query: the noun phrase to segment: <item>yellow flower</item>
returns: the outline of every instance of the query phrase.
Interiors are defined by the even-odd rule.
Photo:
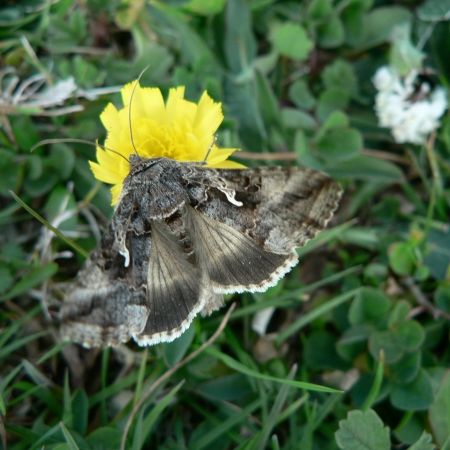
[[[98,162],[89,162],[96,179],[112,185],[112,206],[119,200],[123,182],[130,171],[129,156],[136,153],[143,158],[165,157],[180,161],[203,161],[210,150],[205,166],[219,168],[243,168],[241,164],[226,159],[237,149],[233,148],[220,148],[214,144],[214,136],[223,119],[221,104],[213,101],[205,91],[197,104],[184,99],[184,87],[170,89],[166,103],[159,88],[142,88],[136,80],[124,86],[121,91],[124,107],[118,110],[111,102],[99,116],[108,133],[103,147],[97,146],[96,156]],[[130,100],[131,102],[131,121],[130,118]]]

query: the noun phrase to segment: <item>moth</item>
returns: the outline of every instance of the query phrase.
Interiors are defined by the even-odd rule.
[[[276,284],[299,261],[295,249],[303,245],[327,225],[338,206],[342,191],[340,185],[321,172],[304,168],[271,167],[240,169],[212,169],[198,163],[177,161],[165,158],[144,159],[132,154],[130,158],[130,172],[124,181],[121,197],[99,247],[92,253],[69,290],[61,310],[62,337],[87,347],[114,346],[132,339],[142,346],[172,341],[183,333],[198,314],[207,315],[224,305],[224,294],[245,292],[261,292]]]

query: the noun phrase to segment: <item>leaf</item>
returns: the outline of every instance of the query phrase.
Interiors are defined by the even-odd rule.
[[[448,243],[450,240],[450,226],[445,231],[437,230],[431,230],[428,234],[427,247],[427,251],[424,262],[434,277],[440,280],[445,279],[450,266],[450,247]]]
[[[392,38],[393,42],[391,46],[389,58],[391,67],[393,67],[400,75],[405,76],[409,74],[412,70],[420,71],[422,66],[424,55],[420,50],[413,45],[410,38],[411,29],[409,24],[402,24],[394,28]]]
[[[126,30],[130,30],[134,26],[136,22],[142,14],[145,4],[143,0],[137,0],[133,2],[127,2],[122,4],[122,8],[116,13],[115,17],[115,21],[120,28]]]
[[[407,383],[411,381],[416,378],[420,369],[422,360],[422,354],[421,350],[416,352],[410,353],[405,354],[399,361],[394,364],[390,365],[391,378],[393,382],[398,383]]]
[[[133,438],[131,450],[139,450],[143,448],[145,442],[150,435],[153,428],[156,422],[162,415],[164,411],[174,399],[179,390],[184,383],[184,380],[181,381],[165,395],[161,398],[158,401],[151,411],[144,416],[146,408],[142,407],[141,412],[138,417]]]
[[[424,431],[424,425],[423,423],[424,419],[422,413],[405,413],[403,422],[397,426],[394,432],[397,439],[405,445],[412,445],[419,440]]]
[[[251,387],[247,377],[239,373],[213,378],[202,383],[196,387],[196,392],[210,400],[217,401],[219,400],[232,401],[240,399],[249,395],[251,391]]]
[[[323,158],[331,162],[337,162],[352,159],[359,154],[363,146],[363,140],[360,132],[355,129],[347,127],[342,128],[334,128],[327,130],[317,143],[318,150]]]
[[[450,313],[450,284],[448,285],[443,285],[438,287],[434,294],[434,301],[437,307],[443,311]],[[0,277],[1,279],[1,274]]]
[[[55,263],[49,263],[39,267],[33,268],[24,276],[23,276],[21,280],[17,282],[13,288],[0,298],[0,300],[7,300],[13,298],[22,294],[28,291],[34,287],[39,285],[56,273],[58,269],[58,265]]]
[[[295,320],[295,321],[280,332],[275,339],[275,343],[279,344],[313,321],[353,298],[359,290],[359,287],[350,291],[344,292],[344,293],[329,300],[325,303],[313,309]]]
[[[225,52],[227,65],[234,74],[244,74],[249,71],[256,56],[256,43],[252,29],[252,17],[247,3],[243,0],[228,0],[227,5],[225,10],[224,37]]]
[[[394,272],[400,275],[406,275],[411,274],[414,270],[417,264],[417,257],[415,251],[415,247],[409,242],[398,242],[391,245],[388,252],[390,265]]]
[[[245,83],[239,82],[227,76],[225,80],[224,87],[226,102],[232,115],[233,115],[239,125],[238,129],[240,138],[246,147],[251,148],[264,149],[267,138],[267,134],[262,117],[258,102],[257,89],[256,83],[252,80]]]
[[[12,154],[8,151],[2,149],[0,144],[0,170],[1,174],[0,181],[0,194],[6,195],[8,191],[16,188],[18,184],[18,179],[21,172],[21,168],[18,163],[17,165],[16,156]]]
[[[195,437],[190,443],[189,448],[201,450],[205,448],[207,449],[214,448],[213,442],[229,431],[234,427],[244,425],[254,411],[261,406],[261,399],[258,399],[240,410],[233,413],[227,418],[219,423],[214,427],[208,427],[208,430],[200,435]]]
[[[366,227],[358,227],[354,226],[349,229],[345,230],[339,238],[340,242],[352,245],[371,250],[379,249],[379,233],[377,230]],[[375,271],[379,276],[386,273],[386,267],[384,266],[372,271],[374,275]],[[373,268],[368,266],[365,270],[370,272]]]
[[[24,150],[28,150],[34,146],[35,144],[39,142],[39,133],[36,126],[33,122],[31,117],[23,115],[13,117],[12,127],[15,138],[19,147]],[[22,132],[26,129],[26,133]]]
[[[179,49],[181,60],[184,64],[191,64],[195,67],[200,62],[207,62],[212,66],[216,64],[215,56],[206,43],[190,25],[187,17],[181,13],[179,9],[171,7],[163,2],[152,2],[148,9],[151,15],[151,21],[148,25],[153,27],[163,35],[167,33],[174,34],[179,44]],[[172,57],[164,46],[155,46],[139,28],[135,27],[132,33],[139,33],[137,36],[140,44],[138,48],[141,52],[138,57],[141,62],[141,68],[150,63],[148,52],[150,52],[152,65],[152,70],[146,71],[150,75],[159,64],[159,57],[167,69],[172,59]],[[125,63],[130,64],[127,60]],[[165,74],[166,70],[162,73]]]
[[[326,119],[316,136],[316,139],[320,140],[324,135],[328,131],[334,128],[344,128],[349,127],[349,120],[347,115],[341,111],[337,110],[332,112]]]
[[[287,385],[283,385],[279,390],[274,400],[273,405],[268,415],[265,419],[260,433],[256,434],[253,439],[254,441],[254,448],[259,448],[263,449],[268,447],[268,442],[271,435],[278,422],[283,407],[287,400],[288,394],[291,388]],[[291,370],[287,378],[291,380],[295,377],[296,367],[291,369]]]
[[[179,337],[172,342],[163,344],[162,349],[164,357],[167,362],[169,367],[172,367],[183,358],[186,352],[190,346],[195,336],[195,329],[192,325],[188,330]]]
[[[74,230],[77,224],[77,219],[76,214],[69,216],[63,221],[59,220],[62,214],[70,210],[76,210],[76,202],[72,193],[62,186],[57,186],[50,194],[44,207],[45,215],[47,219],[50,223],[54,223],[55,219],[58,218],[58,223],[54,225],[62,232],[70,230]]]
[[[447,370],[447,374],[443,377],[435,398],[429,410],[429,419],[433,433],[439,446],[443,446],[446,441],[450,438],[450,371]]]
[[[419,19],[425,21],[448,21],[450,18],[450,0],[428,0],[421,4],[417,11]]]
[[[357,410],[349,412],[347,419],[339,422],[339,429],[335,434],[336,441],[340,449],[345,450],[390,450],[390,445],[389,428],[384,426],[382,421],[372,409],[367,410],[369,411],[364,412]]]
[[[339,46],[344,42],[345,36],[345,31],[342,22],[340,18],[337,14],[332,14],[329,18],[317,27],[318,38],[318,42],[321,47],[326,48],[335,48]]]
[[[397,325],[394,330],[394,336],[396,340],[402,349],[406,352],[413,352],[418,350],[424,341],[425,337],[425,333],[423,328],[417,321],[413,320],[408,320]]]
[[[301,79],[296,81],[290,86],[289,91],[289,98],[294,102],[297,107],[304,109],[312,109],[315,105],[316,101],[310,90],[306,81]]]
[[[408,448],[408,450],[435,450],[435,447],[432,442],[432,436],[426,432],[424,431],[420,437],[418,441]]]
[[[60,422],[60,426],[63,433],[65,439],[68,445],[68,450],[80,450],[80,449],[72,435],[63,422]]]
[[[225,38],[225,48],[226,64],[231,72],[224,80],[224,88],[226,103],[239,126],[239,135],[244,145],[250,148],[262,148],[267,139],[267,135],[261,111],[258,94],[258,86],[253,67],[256,54],[256,43],[252,32],[251,15],[247,3],[243,0],[229,0],[227,4],[223,31]]]
[[[364,41],[366,12],[371,7],[372,1],[370,0],[350,0],[345,6],[341,14],[341,19],[344,25],[346,42],[351,46],[356,47]]]
[[[412,22],[412,14],[405,8],[397,6],[378,7],[368,14],[365,24],[365,36],[362,46],[366,48],[375,46],[387,41],[390,39],[392,31],[396,25]]]
[[[380,352],[383,351],[385,360],[387,364],[391,364],[396,362],[400,360],[404,353],[402,348],[395,338],[393,338],[393,333],[389,331],[375,331],[370,335],[369,342],[369,348],[370,352],[375,359],[379,358]]]
[[[327,165],[326,170],[332,176],[338,178],[345,178],[367,180],[390,183],[397,183],[403,181],[403,175],[396,165],[390,162],[374,158],[365,155],[361,155],[351,159]]]
[[[270,124],[271,126],[280,125],[280,113],[279,102],[268,79],[264,74],[259,71],[255,71],[255,80],[257,85],[258,97],[261,110],[265,123]]]
[[[271,37],[272,42],[276,50],[281,54],[292,59],[299,61],[305,60],[308,56],[313,47],[313,43],[309,38],[304,28],[300,25],[293,22],[285,22],[284,24],[276,26],[272,32]]]
[[[52,145],[51,152],[48,158],[45,162],[45,169],[52,169],[59,172],[60,179],[64,180],[70,177],[74,168],[75,164],[75,155],[73,149],[70,148],[65,144],[60,143]]]
[[[381,290],[368,287],[362,287],[352,304],[350,308],[348,317],[351,324],[354,325],[367,323],[378,324],[382,323],[386,318],[391,306],[391,301]]]
[[[9,268],[8,267],[4,265],[0,265],[0,294],[10,288],[10,287],[13,283],[14,279]]]
[[[380,395],[381,389],[383,384],[384,372],[384,360],[381,354],[380,357],[376,365],[375,372],[373,383],[364,402],[362,406],[363,411],[366,411],[376,402]]]
[[[348,104],[349,100],[349,93],[338,88],[331,87],[322,92],[319,98],[317,109],[317,114],[320,120],[324,122],[330,114],[337,110],[342,110],[346,108]]]
[[[89,408],[89,400],[87,395],[85,391],[81,389],[77,389],[73,396],[71,407],[73,416],[73,429],[83,436],[86,432],[88,424]]]
[[[93,450],[107,450],[116,449],[120,448],[120,444],[122,436],[122,431],[112,427],[108,426],[106,427],[102,427],[95,430],[87,437],[87,441]]]
[[[422,368],[415,379],[411,382],[407,383],[401,382],[397,384],[393,384],[390,396],[392,405],[401,410],[406,411],[416,411],[427,410],[433,401],[433,392],[430,377]]]
[[[297,109],[291,108],[283,108],[281,111],[281,117],[283,125],[287,128],[292,128],[296,129],[313,130],[316,128],[316,123],[313,117],[307,113]]]
[[[308,18],[311,20],[322,20],[326,19],[328,15],[332,13],[333,9],[332,0],[312,0],[309,5],[307,11]]]
[[[372,327],[367,325],[358,325],[347,329],[340,338],[337,342],[337,351],[341,358],[347,361],[353,361],[356,357],[359,354],[363,351],[366,351],[366,343],[372,331]]]
[[[186,9],[198,14],[205,15],[212,15],[220,13],[224,9],[226,0],[191,0],[183,6]]]
[[[317,330],[309,334],[304,343],[304,364],[314,370],[333,369],[344,370],[346,366],[340,357],[337,355],[335,345],[336,339],[334,335],[324,330]]]
[[[340,88],[345,91],[346,91],[352,95],[356,95],[358,88],[358,81],[354,70],[351,64],[342,59],[336,59],[334,62],[326,66],[322,74],[322,78],[324,83],[327,88]]]
[[[388,328],[394,328],[396,324],[403,322],[407,319],[412,307],[410,305],[406,300],[402,300],[397,302],[394,307],[389,317],[388,324]]]

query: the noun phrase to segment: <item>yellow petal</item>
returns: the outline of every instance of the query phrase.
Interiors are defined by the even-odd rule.
[[[237,150],[236,148],[219,148],[216,146],[214,146],[209,155],[207,160],[208,166],[210,166],[221,162],[225,160]]]
[[[172,104],[172,102],[179,100],[177,99],[182,99],[184,98],[185,88],[184,86],[179,86],[174,88],[170,88],[169,91],[167,102],[166,103],[168,109],[170,104]]]
[[[212,165],[208,164],[208,167],[216,168],[233,169],[244,169],[247,167],[246,166],[240,163],[229,160],[226,160],[219,163]]]
[[[120,92],[121,94],[122,102],[124,106],[125,107],[129,105],[131,97],[135,95],[140,88],[139,81],[135,80],[130,82],[123,86]]]
[[[146,106],[145,102],[146,98],[145,94],[143,93],[144,89],[140,85],[138,81],[136,81],[129,83],[122,88],[121,91],[122,100],[124,105],[123,109],[128,123],[133,122],[135,118],[145,116],[146,112]]]
[[[114,172],[110,171],[108,167],[103,166],[92,161],[89,161],[89,165],[96,179],[103,182],[110,184],[114,184],[121,181],[121,178],[117,176]]]
[[[118,203],[122,189],[122,183],[117,183],[119,184],[116,184],[110,189],[111,193],[111,205],[114,206]]]
[[[161,92],[159,88],[142,88],[141,91],[142,101],[145,109],[144,116],[148,119],[159,121],[164,116],[165,108],[164,99]]]
[[[101,114],[100,119],[102,123],[107,131],[112,130],[113,130],[117,127],[120,126],[119,116],[119,112],[118,111],[112,103],[109,103],[105,108]]]
[[[205,91],[200,99],[197,110],[197,112],[194,123],[194,129],[198,135],[213,135],[217,130],[223,120],[223,115],[221,105],[221,103],[214,102],[210,96]]]
[[[120,157],[116,153],[102,150],[99,146],[96,153],[97,162],[104,167],[106,167],[114,173],[114,172],[118,172],[118,165]]]
[[[182,129],[186,129],[188,124],[192,126],[197,109],[197,105],[184,99],[185,87],[170,88],[166,106],[166,121]]]

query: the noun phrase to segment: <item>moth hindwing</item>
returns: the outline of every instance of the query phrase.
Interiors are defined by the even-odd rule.
[[[133,338],[140,346],[172,341],[187,329],[197,314],[209,314],[222,305],[224,293],[263,291],[272,286],[298,262],[295,248],[303,245],[325,227],[335,212],[342,192],[340,186],[323,173],[311,169],[270,167],[251,169],[207,169],[199,163],[185,163],[163,158],[143,159],[132,156],[130,172],[124,182],[121,196],[111,222],[104,234],[100,245],[90,256],[68,293],[61,310],[62,336],[88,347],[115,345]]]

